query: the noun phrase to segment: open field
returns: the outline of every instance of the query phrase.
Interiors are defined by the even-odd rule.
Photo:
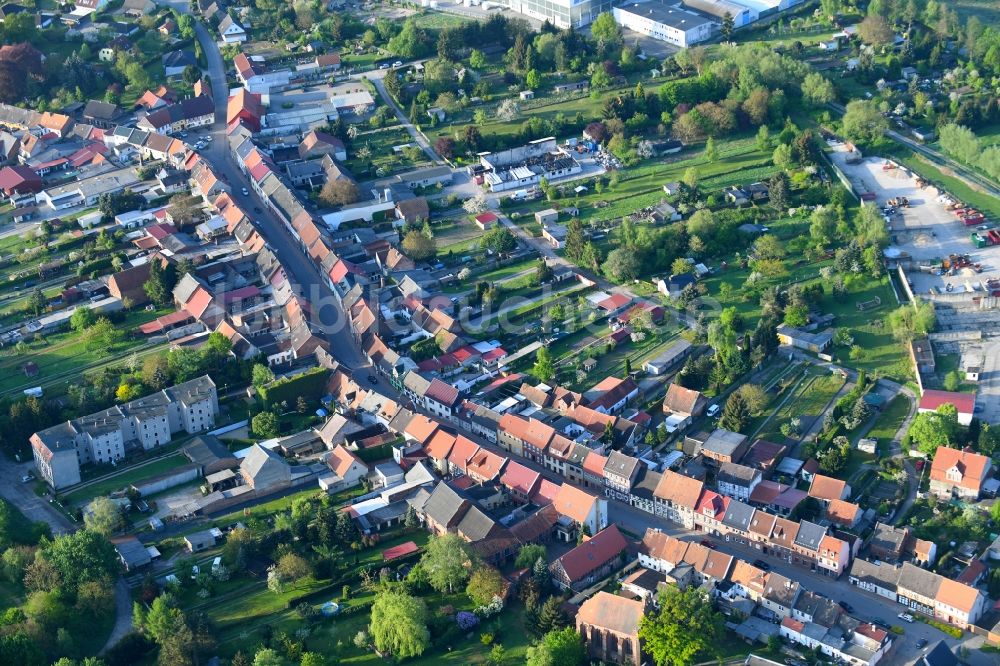
[[[29,350],[24,353],[11,353],[0,360],[0,393],[10,392],[74,374],[90,365],[106,361],[121,360],[129,353],[152,347],[143,337],[125,338],[112,350],[102,347],[88,347],[88,343],[77,332],[67,331],[46,336],[42,341],[27,342]],[[139,326],[171,311],[164,309],[153,311],[137,310],[126,314],[121,322],[116,323],[116,328],[129,333]],[[33,362],[38,366],[39,374],[33,378],[27,378],[21,370],[27,362]]]

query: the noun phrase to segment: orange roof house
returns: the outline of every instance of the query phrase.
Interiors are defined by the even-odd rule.
[[[939,496],[947,498],[954,496],[965,498],[979,498],[984,482],[990,478],[992,466],[990,458],[967,450],[959,450],[941,445],[937,450],[931,466],[930,477],[930,491]]]
[[[817,499],[829,502],[829,501],[846,499],[850,492],[850,488],[844,480],[837,479],[819,474],[815,474],[807,494]]]

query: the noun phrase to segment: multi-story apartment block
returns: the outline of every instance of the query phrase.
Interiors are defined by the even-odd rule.
[[[30,439],[36,467],[42,479],[55,489],[65,488],[80,482],[80,466],[87,464],[107,464],[124,458],[133,450],[149,450],[167,444],[175,433],[182,431],[192,434],[214,427],[219,410],[216,387],[207,375],[130,402],[59,424],[33,434]]]

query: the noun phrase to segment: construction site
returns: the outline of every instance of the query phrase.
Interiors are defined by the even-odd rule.
[[[863,205],[877,206],[884,216],[890,236],[890,245],[884,250],[887,263],[907,297],[934,302],[938,328],[931,336],[935,355],[957,355],[959,370],[978,369],[976,416],[994,421],[1000,419],[1000,225],[933,184],[925,181],[905,167],[881,157],[864,156],[849,143],[830,142],[832,160]]]

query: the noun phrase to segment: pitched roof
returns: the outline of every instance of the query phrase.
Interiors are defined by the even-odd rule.
[[[847,488],[846,481],[826,476],[819,474],[815,474],[809,489],[808,495],[815,498],[829,501],[841,499]]]
[[[929,410],[933,411],[945,404],[950,404],[954,405],[960,414],[973,414],[975,405],[975,394],[944,391],[938,390],[925,390],[920,398],[919,407],[920,410]]]
[[[629,479],[633,478],[637,472],[640,463],[637,458],[624,454],[619,451],[612,451],[609,455],[603,470],[605,475],[610,474]]]
[[[469,458],[466,470],[468,474],[480,477],[487,480],[492,480],[500,473],[508,459],[483,448],[480,448]]]
[[[643,602],[601,591],[581,604],[576,617],[578,624],[600,627],[619,634],[631,636],[637,636],[639,624],[644,614],[644,606]]]
[[[530,496],[539,483],[541,477],[540,473],[525,466],[517,462],[511,461],[506,467],[503,474],[500,479],[501,483],[512,490],[526,496]]]
[[[436,430],[431,438],[425,445],[424,449],[428,456],[435,460],[443,460],[447,458],[455,442],[455,436],[442,430]]]
[[[466,470],[470,458],[477,452],[480,447],[474,442],[459,434],[456,438],[452,449],[448,456],[448,462],[463,471]]]
[[[942,577],[939,589],[935,598],[938,602],[945,605],[959,610],[965,613],[971,612],[975,606],[981,594],[978,589],[962,582]]]
[[[459,390],[454,386],[446,383],[435,377],[431,381],[424,394],[426,398],[430,398],[441,404],[452,407],[457,403],[459,396]]]
[[[559,558],[557,562],[572,583],[580,581],[590,573],[604,566],[620,555],[627,547],[627,541],[615,525],[610,525]]]
[[[409,422],[404,430],[404,434],[421,443],[427,443],[441,425],[437,421],[421,414],[415,414]]]
[[[795,544],[807,549],[815,551],[819,549],[821,541],[826,534],[826,527],[804,520],[799,522],[799,528],[794,540]]]
[[[939,446],[932,461],[930,476],[931,480],[951,484],[972,490],[978,491],[986,479],[991,462],[988,457],[968,451],[943,446]],[[948,478],[948,471],[956,468],[960,476],[957,480]]]
[[[829,502],[826,509],[826,515],[829,520],[850,526],[854,524],[858,518],[861,512],[861,508],[856,504],[846,501],[837,499]]]
[[[677,473],[667,469],[663,474],[661,480],[654,493],[657,498],[690,509],[695,508],[702,493],[704,482]]]
[[[594,505],[599,498],[565,482],[560,487],[553,504],[559,514],[567,517],[579,523],[585,523]]]
[[[607,458],[593,450],[590,450],[583,462],[583,469],[596,476],[602,477],[604,473],[604,469],[607,462]]]
[[[423,508],[424,514],[434,522],[447,528],[456,526],[471,504],[468,500],[445,482],[439,482],[432,491]]]
[[[330,453],[327,462],[328,465],[333,472],[342,478],[344,478],[353,464],[357,464],[367,468],[363,462],[342,445],[337,445]]]
[[[684,414],[693,414],[696,408],[698,401],[703,398],[701,392],[686,388],[676,383],[671,383],[668,389],[663,402],[663,411],[666,412]]]

